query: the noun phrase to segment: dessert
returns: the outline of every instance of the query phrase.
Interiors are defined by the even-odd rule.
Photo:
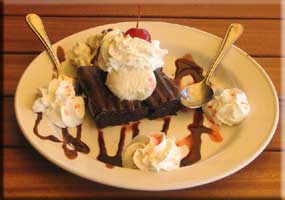
[[[248,102],[246,94],[241,90],[237,88],[233,88],[231,89],[227,89],[220,91],[219,90],[215,92],[214,98],[208,102],[204,107],[203,105],[203,110],[210,120],[214,121],[215,123],[219,125],[224,124],[230,126],[238,124],[247,117],[250,111],[250,106]]]
[[[160,44],[158,40],[154,40],[151,42],[146,41],[146,40],[128,35],[125,36],[123,32],[117,29],[115,29],[106,33],[101,42],[100,51],[98,57],[98,67],[104,71],[111,72],[114,70],[118,70],[121,68],[134,69],[150,69],[153,71],[159,68],[163,67],[164,63],[163,57],[168,53],[168,51],[159,47]]]
[[[162,117],[162,116],[174,114],[181,108],[179,90],[167,76],[159,69],[154,72],[157,82],[157,86],[152,95],[147,99],[143,101],[137,101],[139,100],[131,101],[123,100],[114,95],[107,87],[104,83],[106,79],[106,73],[96,67],[79,67],[78,70],[79,83],[83,91],[87,97],[87,103],[90,113],[98,127],[101,128],[111,125],[125,124],[131,121],[136,121],[145,117],[154,118]]]
[[[127,31],[126,31],[125,35],[130,35],[132,37],[136,37],[146,40],[146,41],[151,42],[151,37],[149,33],[146,29],[138,28],[138,24],[137,22],[137,26],[136,28],[132,28]]]
[[[32,110],[37,113],[43,113],[52,123],[58,127],[62,128],[71,127],[75,127],[81,124],[83,120],[85,112],[85,108],[84,101],[82,96],[75,96],[75,90],[73,84],[73,80],[70,78],[61,76],[57,79],[54,79],[49,83],[48,88],[38,88],[39,96],[35,101],[32,106]]]
[[[75,44],[72,48],[68,53],[68,57],[72,65],[77,66],[89,66],[93,64],[94,58],[97,54],[99,50],[100,44],[103,37],[103,35],[102,33],[92,36],[88,37],[88,38],[85,44],[85,42],[76,42]]]
[[[70,62],[74,65],[87,66],[91,64],[92,57],[91,50],[87,44],[81,42],[77,42],[73,47],[71,51],[70,52],[69,59],[70,57]]]
[[[122,69],[108,73],[106,81],[106,84],[111,91],[118,97],[121,99],[130,100],[143,100],[149,97],[153,92],[156,87],[156,79],[154,74],[152,70],[148,69],[144,70],[137,69],[133,69],[129,70],[125,68],[122,68]]]
[[[102,38],[94,36],[94,37],[99,38],[101,44],[97,59],[93,60],[102,71],[108,72],[106,84],[113,93],[121,99],[132,100],[143,100],[149,97],[155,89],[155,78],[153,72],[157,69],[163,67],[164,63],[163,58],[167,53],[168,50],[160,49],[159,45],[159,41],[155,40],[151,42],[136,37],[132,37],[128,34],[124,34],[121,30],[115,29],[105,33],[105,34]],[[123,87],[128,85],[132,87]]]
[[[78,67],[78,75],[79,83],[88,100],[88,105],[90,112],[98,127],[102,128],[111,125],[116,125],[123,124],[141,119],[147,117],[152,119],[174,114],[180,109],[180,93],[178,88],[171,79],[166,76],[161,70],[164,64],[163,58],[167,54],[167,50],[160,49],[159,45],[159,41],[150,39],[146,30],[138,31],[131,29],[125,33],[117,29],[109,29],[99,34],[89,37],[85,45],[89,47],[90,51],[84,51],[89,55],[85,57],[79,53],[76,53],[76,47],[83,46],[76,44],[69,55],[74,65]],[[92,60],[92,65],[88,63]],[[81,63],[87,64],[82,66]]]
[[[83,91],[87,97],[87,103],[90,113],[98,127],[102,128],[111,125],[127,124],[130,121],[135,121],[144,118],[147,114],[148,110],[142,103],[141,101],[133,101],[121,100],[110,91],[104,83],[106,79],[107,74],[103,71],[96,67],[79,67],[78,70],[79,83]]]
[[[179,111],[180,110],[182,106],[180,100],[180,92],[178,86],[175,85],[172,79],[165,75],[161,69],[159,69],[155,71],[156,80],[157,82],[157,86],[154,91],[152,95],[144,101],[144,103],[148,108],[149,112],[147,117],[151,119],[153,119],[163,117],[169,115],[175,115],[177,111]]]
[[[155,134],[148,135],[139,135],[134,138],[124,149],[122,153],[122,163],[124,167],[143,170],[146,171],[151,171],[158,172],[162,170],[164,171],[168,171],[176,169],[180,167],[180,162],[182,158],[182,152],[181,148],[176,145],[175,138],[171,137],[167,137],[162,133]]]

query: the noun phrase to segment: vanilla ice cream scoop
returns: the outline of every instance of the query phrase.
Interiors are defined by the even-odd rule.
[[[156,87],[156,79],[153,71],[149,69],[143,69],[145,70],[138,69],[134,69],[122,68],[116,71],[109,72],[107,76],[106,84],[111,91],[118,97],[121,99],[130,100],[143,100],[147,98],[152,94]]]
[[[223,124],[231,126],[239,123],[247,117],[250,111],[250,106],[245,93],[241,90],[237,88],[234,88],[230,89],[226,89],[220,92],[216,92],[216,93],[213,99],[209,101],[206,105],[203,106],[203,110],[210,120],[214,122],[219,125]]]
[[[146,135],[139,135],[134,138],[130,144],[125,147],[122,153],[122,162],[124,167],[138,169],[146,171],[151,171],[158,172],[162,170],[164,171],[168,171],[176,169],[180,167],[180,162],[182,158],[182,153],[181,148],[176,145],[175,138],[171,137],[166,137],[164,133],[156,133],[158,134]]]

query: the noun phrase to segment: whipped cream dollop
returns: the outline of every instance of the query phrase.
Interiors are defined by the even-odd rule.
[[[164,66],[164,57],[168,52],[168,51],[159,47],[160,44],[158,40],[154,40],[151,42],[138,38],[133,38],[129,35],[125,36],[121,30],[115,29],[106,34],[103,39],[100,51],[98,58],[98,64],[100,68],[104,71],[110,72],[114,70],[118,70],[120,68],[127,68],[131,69],[135,68],[140,69],[151,69],[153,71]]]
[[[225,89],[222,91],[217,91],[215,95],[212,100],[210,100],[207,104],[203,106],[203,110],[210,120],[214,122],[219,125],[223,124],[231,126],[239,123],[247,117],[250,111],[250,106],[245,93],[241,90],[237,88],[234,88],[230,89]]]
[[[109,88],[115,95],[121,99],[128,100],[143,100],[149,97],[153,92],[156,87],[156,79],[153,71],[149,69],[142,70],[138,69],[134,69],[122,68],[120,70],[114,71],[108,73],[106,81],[106,84]]]
[[[73,79],[66,77],[61,77],[57,79],[53,79],[49,84],[47,88],[38,88],[39,97],[34,101],[32,108],[33,112],[39,113],[43,113],[53,124],[61,128],[71,127],[75,127],[81,124],[83,120],[85,113],[85,109],[84,100],[82,96],[76,96],[73,84]]]
[[[134,138],[129,145],[125,147],[122,153],[122,161],[124,167],[138,169],[146,171],[151,171],[158,172],[162,170],[167,171],[176,169],[180,167],[180,162],[182,158],[182,153],[181,148],[177,146],[174,137],[166,137],[163,133],[159,133],[154,135],[139,135]]]

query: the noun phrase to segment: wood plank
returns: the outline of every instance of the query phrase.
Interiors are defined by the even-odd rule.
[[[197,1],[193,0],[183,1],[147,1],[143,0],[138,2],[141,4],[141,15],[145,16],[168,17],[172,16],[177,17],[189,17],[212,18],[281,18],[280,5],[280,1],[267,1],[267,3],[251,2],[253,3],[237,1],[229,3],[225,1],[218,1],[218,3],[213,3],[203,0]],[[88,3],[81,0],[76,0],[71,3],[70,1],[66,0],[56,1],[45,1],[29,0],[29,2],[18,0],[6,0],[4,3],[4,15],[24,15],[30,12],[38,13],[38,14],[46,16],[132,16],[137,17],[137,9],[136,7],[137,1],[126,1],[106,0],[88,1]]]
[[[153,197],[168,198],[205,198],[209,197],[222,198],[269,198],[271,199],[280,197],[281,193],[280,189],[281,175],[280,163],[281,159],[281,152],[264,152],[254,161],[242,170],[226,178],[204,186],[176,191],[153,192],[137,191],[115,188],[85,180],[69,173],[55,166],[31,149],[4,149],[4,197],[9,198],[49,198],[56,197],[61,199],[70,198],[90,198],[94,197],[101,198],[132,198],[136,197],[145,198]]]
[[[3,143],[4,147],[10,147],[8,146],[19,147],[29,147],[30,145],[26,139],[24,137],[17,123],[14,111],[14,99],[10,97],[11,98],[7,97],[2,100],[3,106],[3,113],[5,113],[3,121]],[[279,150],[285,150],[285,146],[281,144],[281,130],[280,128],[281,124],[281,120],[278,125],[278,127],[273,137],[273,138],[267,147],[266,150]],[[283,101],[281,109],[285,107],[285,101]],[[283,122],[285,125],[285,119],[284,117]]]
[[[24,71],[32,60],[38,55],[33,55],[25,54],[21,55],[9,54],[4,54],[3,57],[4,64],[3,73],[3,88],[2,95],[7,96],[9,96],[14,95],[19,80]]]
[[[189,26],[197,28],[217,35],[222,37],[227,27],[231,23],[240,23],[244,25],[245,31],[242,37],[236,44],[251,55],[260,56],[281,56],[280,33],[280,20],[263,20],[241,19],[187,19],[165,18],[155,19],[157,18],[145,18],[145,20],[170,22]],[[68,17],[44,17],[44,23],[52,41],[57,41],[69,35],[80,31],[89,28],[99,25],[124,21],[132,21],[137,20],[134,18],[122,18],[118,17],[114,18],[98,17],[97,18],[91,17],[80,17],[76,18]],[[24,21],[24,17],[6,16],[4,19],[4,52],[38,52],[43,50],[43,49],[40,43],[29,29]]]
[[[24,54],[20,55],[10,54],[4,54],[3,58],[4,62],[4,80],[3,87],[4,85],[3,95],[6,96],[13,96],[15,92],[17,85],[18,82],[22,74],[26,68],[29,64],[37,55],[31,54]],[[285,58],[281,58],[265,57],[264,58],[254,57],[255,60],[263,67],[270,77],[276,89],[279,96],[280,96],[281,92],[281,61],[285,63]]]
[[[2,134],[3,144],[1,144],[5,147],[10,146],[14,146],[21,147],[26,146],[24,147],[30,146],[29,142],[27,141],[21,131],[16,119],[14,107],[14,98],[4,98],[1,100],[1,104],[4,115],[3,116],[3,120],[2,124],[3,128]]]

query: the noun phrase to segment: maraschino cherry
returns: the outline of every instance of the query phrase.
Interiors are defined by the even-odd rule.
[[[146,29],[136,28],[132,28],[128,30],[127,30],[125,34],[125,35],[129,35],[134,38],[135,37],[145,40],[149,42],[151,42],[151,37],[149,33]]]
[[[135,37],[145,40],[149,42],[151,42],[151,37],[149,33],[146,29],[138,28],[139,24],[140,14],[140,7],[138,4],[138,19],[137,21],[136,28],[132,28],[128,30],[125,32],[125,36],[129,35],[134,38]]]

